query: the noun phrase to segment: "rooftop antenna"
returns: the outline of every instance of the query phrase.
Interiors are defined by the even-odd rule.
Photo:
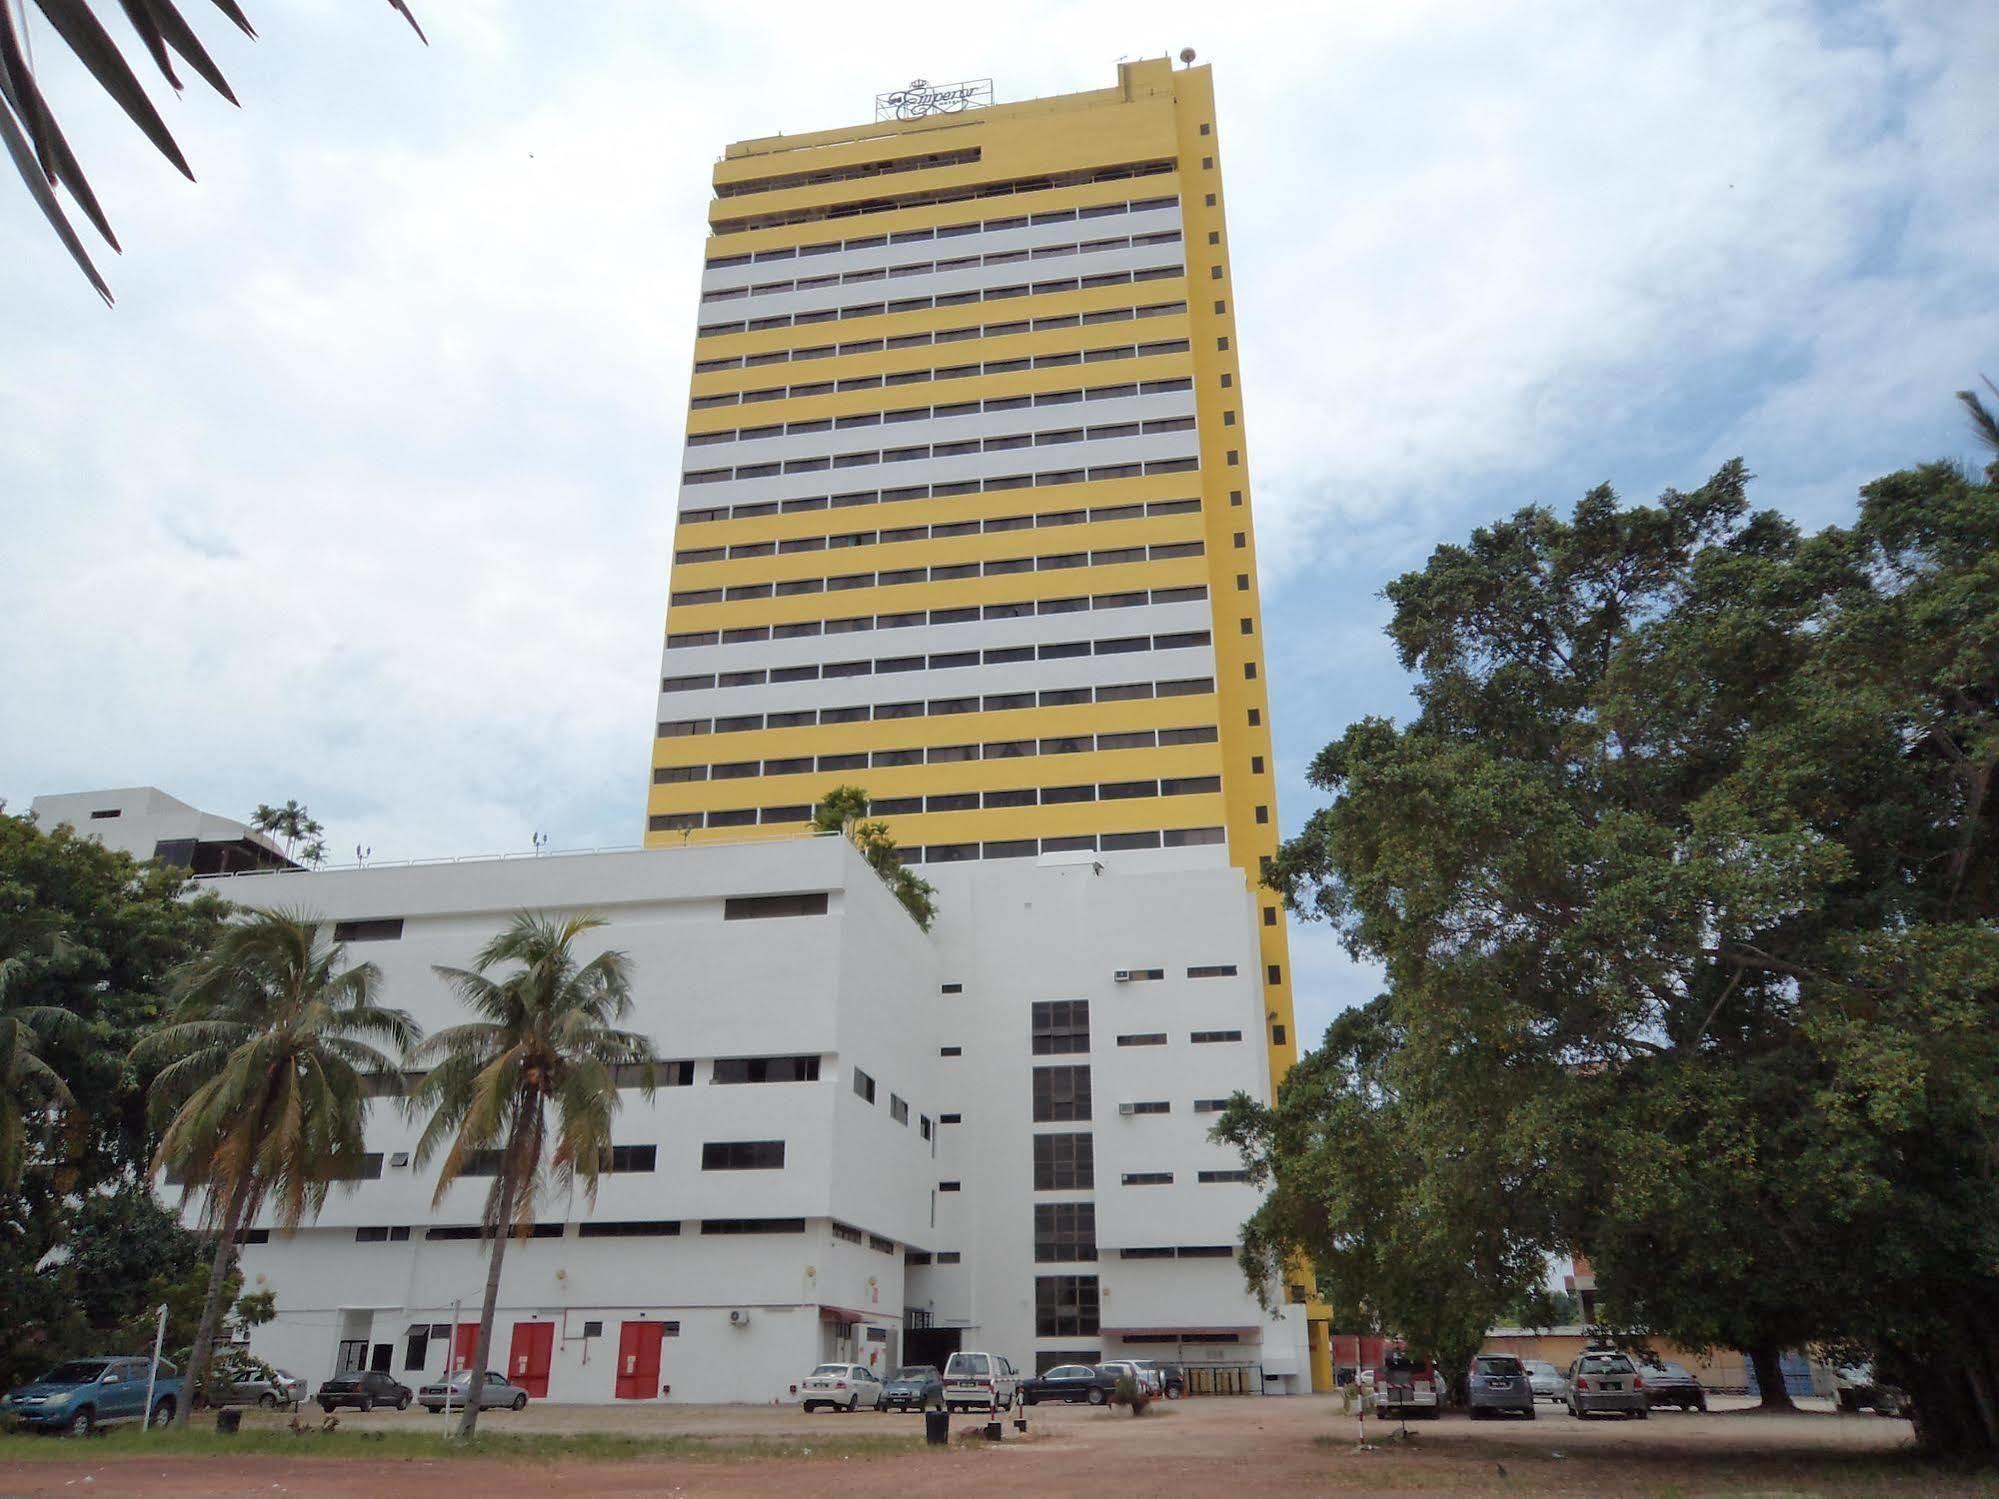
[[[536,831],[532,837],[532,843],[536,855],[540,855],[549,842],[549,835],[544,832]]]
[[[1179,54],[1179,59],[1183,65],[1190,65],[1195,61],[1196,53],[1192,47],[1184,47]]]
[[[368,859],[372,854],[372,846],[363,847],[357,843],[355,850],[356,862],[359,867],[365,868]]]

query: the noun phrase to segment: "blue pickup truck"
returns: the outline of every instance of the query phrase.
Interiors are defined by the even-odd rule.
[[[157,1427],[172,1423],[182,1395],[182,1380],[174,1366],[161,1360],[153,1383],[150,1413],[147,1408],[149,1358],[104,1357],[73,1360],[59,1365],[31,1383],[9,1392],[0,1408],[29,1428],[82,1436],[105,1424],[145,1419]]]

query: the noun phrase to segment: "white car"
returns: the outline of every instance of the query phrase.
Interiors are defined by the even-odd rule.
[[[878,1406],[881,1398],[882,1384],[866,1366],[841,1363],[826,1363],[816,1367],[801,1384],[801,1402],[803,1411],[809,1413],[822,1407],[850,1411]]]
[[[974,1351],[951,1353],[943,1372],[944,1401],[948,1410],[975,1410],[1012,1409],[1018,1395],[1019,1374],[1004,1355]]]
[[[1567,1392],[1567,1380],[1563,1371],[1551,1362],[1540,1360],[1523,1360],[1536,1401],[1547,1400],[1557,1404],[1566,1404]]]

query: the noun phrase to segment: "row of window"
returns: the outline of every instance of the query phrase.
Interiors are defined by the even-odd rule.
[[[676,784],[857,769],[1018,758],[1096,751],[1109,751],[1216,742],[1218,731],[1215,725],[1182,728],[1148,729],[987,743],[979,746],[934,746],[876,750],[868,753],[804,756],[655,768],[653,779],[656,784]],[[1047,788],[1040,799],[1045,803],[1092,799],[1085,788]],[[885,815],[882,803],[871,805],[871,815]]]
[[[682,510],[677,518],[682,525],[769,515],[794,512],[1007,491],[1033,487],[1055,487],[1116,477],[1153,476],[1198,471],[1198,458],[1153,459],[1140,464],[1099,466],[1099,472],[1086,469],[1054,469],[984,478],[907,485],[875,490],[860,490],[828,496],[801,497],[783,501],[760,501],[728,506]],[[1238,462],[1239,452],[1231,449],[1228,462]]]
[[[869,815],[878,817],[959,812],[1220,793],[1220,776],[1209,775],[981,792],[971,791],[876,799],[870,803]],[[812,819],[812,805],[800,803],[761,807],[661,814],[649,817],[649,830],[662,831],[804,824]]]
[[[1031,431],[942,442],[752,462],[726,467],[683,471],[682,484],[688,486],[909,462],[916,462],[1089,441],[1106,441],[1195,431],[1195,420],[1191,415],[1142,421],[1126,421],[1052,431]],[[1092,479],[1138,476],[1143,465],[1121,464],[1084,469]]]
[[[916,671],[943,671],[1010,663],[1111,656],[1161,650],[1174,650],[1206,647],[1212,643],[1208,629],[1090,640],[1064,641],[993,649],[817,663],[771,668],[753,668],[662,677],[661,692],[670,693],[895,674]],[[1149,689],[1132,693],[1137,697],[1151,697]]]
[[[857,413],[836,417],[811,418],[689,434],[686,446],[693,447],[907,423],[1036,408],[1072,405],[1091,401],[1132,398],[1132,382],[1121,382],[1102,387],[1080,387],[1063,390]],[[1135,393],[1141,396],[1190,392],[1191,377],[1138,381]],[[980,366],[966,366],[961,369],[927,372],[939,378],[954,378],[960,373],[977,374]],[[1091,360],[1088,353],[1046,357],[1072,364]],[[823,394],[834,388],[829,385],[823,389],[799,387],[796,394]],[[1161,344],[1132,347],[1153,352],[1172,352]]]
[[[852,1085],[855,1095],[871,1106],[877,1102],[877,1080],[857,1066],[853,1073]],[[893,1122],[907,1126],[910,1118],[910,1107],[906,1100],[891,1092],[889,1100],[889,1113]],[[920,1138],[929,1142],[933,1136],[933,1123],[928,1115],[919,1116]],[[957,1116],[946,1116],[944,1122],[957,1122]]]
[[[936,1265],[956,1265],[962,1262],[962,1254],[958,1251],[940,1251],[933,1253],[928,1251],[906,1250],[904,1257],[905,1265],[911,1267]]]
[[[683,1224],[676,1220],[596,1220],[577,1223],[577,1238],[648,1237],[680,1236]],[[733,1218],[699,1220],[699,1232],[704,1235],[795,1234],[805,1232],[805,1218]],[[425,1228],[423,1239],[433,1242],[480,1240],[486,1231],[480,1225],[441,1225]],[[366,1226],[355,1229],[355,1242],[406,1242],[413,1236],[410,1226]],[[539,1239],[558,1239],[566,1237],[565,1223],[539,1223],[532,1226],[529,1237]],[[241,1241],[250,1244],[269,1243],[269,1230],[248,1230]]]
[[[760,296],[819,290],[834,287],[1028,262],[1038,262],[1079,255],[1182,242],[1182,233],[1178,227],[1132,235],[1063,241],[1041,246],[900,263],[894,265],[712,289],[701,294],[703,306]]]
[[[1129,1186],[1170,1185],[1176,1179],[1173,1171],[1125,1172],[1121,1178],[1121,1184]],[[1197,1179],[1200,1184],[1218,1184],[1247,1183],[1248,1171],[1241,1169],[1198,1170]]]
[[[1054,599],[1010,601],[990,604],[845,617],[667,634],[666,643],[668,650],[725,644],[735,644],[905,628],[934,627],[999,619],[1022,618],[1207,600],[1207,585],[1186,586]]]
[[[830,1220],[832,1236],[837,1240],[858,1245],[865,1243],[876,1252],[893,1255],[896,1248],[895,1241],[876,1234],[866,1233],[860,1229],[836,1220]]]
[[[733,320],[701,321],[697,327],[697,337],[708,337],[938,309],[1023,297],[1181,278],[1185,275],[1185,263],[1178,259],[1154,266],[943,293],[852,303],[817,310]]]
[[[871,338],[855,338],[843,344],[820,344],[759,354],[740,354],[696,363],[696,374],[719,374],[725,370],[757,370],[773,364],[799,364],[919,348],[934,348],[988,338],[1009,338],[1153,318],[1176,318],[1187,311],[1186,302],[1147,302],[1127,308],[1098,308],[1093,312],[1055,312],[1034,318],[1021,318]],[[843,378],[717,392],[711,396],[690,396],[687,407],[697,412],[838,394],[858,390],[889,390],[898,386],[921,386],[933,380],[957,380],[969,374],[1018,374],[1023,370],[1059,370],[1071,366],[1137,358],[1137,344],[1102,344],[1088,348],[950,366],[959,373],[941,377],[938,368],[887,370]]]
[[[913,207],[1044,192],[1060,188],[1168,174],[1177,169],[1175,160],[1166,159],[997,181],[973,187],[950,187],[905,193],[868,200],[844,202],[716,220],[710,226],[715,236],[793,224],[871,215]],[[755,252],[757,262],[810,252],[822,247],[810,246]],[[1030,222],[1023,214],[1010,219],[984,220],[984,229],[1009,228]],[[1177,203],[1175,197],[1131,204],[1134,208]],[[710,259],[709,266],[736,263],[725,259]],[[978,226],[956,226],[960,232],[977,232]],[[1055,210],[1057,214],[1084,213],[1090,210]],[[844,242],[849,249],[865,241],[849,240]],[[1038,221],[1055,221],[1044,216],[1036,216]]]
[[[706,268],[711,270],[750,264],[771,263],[832,253],[1014,230],[1028,226],[1101,219],[1131,213],[1178,207],[1178,197],[1168,196],[1050,211],[1032,215],[1021,215],[928,228],[917,228],[834,241],[708,258]],[[1134,173],[1119,169],[1118,176],[1140,175],[1171,168],[1171,163],[1147,168],[1146,173]]]
[[[921,566],[811,578],[673,591],[669,602],[675,606],[714,604],[881,587],[890,587],[1116,565],[1139,564],[1205,555],[1205,542],[1196,540],[1148,545]]]
[[[1188,303],[1178,300],[982,323],[756,353],[705,358],[694,364],[696,374],[889,352],[906,348],[936,346],[987,338],[998,338],[1186,314]],[[776,386],[690,398],[690,408],[700,409],[828,394],[833,392],[921,382],[934,377],[935,371],[923,371],[906,380],[903,371],[807,385]],[[1068,354],[1037,356],[1036,367],[1087,362],[1088,350]]]
[[[1112,524],[1141,519],[1200,513],[1202,506],[1198,497],[1030,513],[871,530],[752,541],[676,550],[675,564],[694,564],[872,546],[1088,524]],[[670,646],[680,637],[668,637]]]
[[[911,157],[901,157],[843,166],[745,179],[715,185],[716,197],[725,198],[911,171],[970,164],[980,160],[982,153],[978,146]],[[739,261],[749,257],[734,257]]]
[[[1114,852],[1224,844],[1226,838],[1225,830],[1219,826],[1064,836],[918,846],[897,850],[903,864],[936,864],[1006,858],[1026,857],[1063,852]]]
[[[1030,1012],[1030,1046],[1033,1055],[1057,1055],[1087,1053],[1091,1049],[1090,1004],[1086,999],[1033,1001]],[[1189,1043],[1200,1044],[1241,1041],[1241,1030],[1205,1030],[1190,1032]],[[1164,1045],[1168,1037],[1161,1031],[1116,1036],[1118,1046]],[[1233,976],[1238,972],[1235,964],[1191,966],[1186,970],[1188,978]],[[1148,1105],[1143,1111],[1166,1112],[1167,1106],[1162,1103],[1155,1108]]]
[[[770,728],[862,722],[1088,704],[1094,702],[1207,695],[1214,692],[1213,677],[1200,677],[1120,684],[979,695],[886,704],[862,704],[814,710],[808,709],[658,722],[658,737],[664,739],[762,730]],[[964,746],[963,759],[977,759],[976,746]]]

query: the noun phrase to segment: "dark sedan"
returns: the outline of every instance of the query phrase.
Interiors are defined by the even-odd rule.
[[[1020,1390],[1024,1403],[1031,1405],[1040,1402],[1106,1404],[1116,1388],[1116,1377],[1103,1369],[1084,1365],[1066,1365],[1052,1368],[1043,1374],[1021,1381]]]
[[[935,1366],[904,1366],[884,1381],[877,1406],[878,1411],[943,1409],[943,1387],[941,1373]]]
[[[350,1407],[367,1413],[378,1406],[388,1406],[398,1410],[407,1410],[413,1402],[414,1392],[385,1373],[369,1371],[340,1374],[323,1381],[314,1398],[329,1413],[339,1407]]]

